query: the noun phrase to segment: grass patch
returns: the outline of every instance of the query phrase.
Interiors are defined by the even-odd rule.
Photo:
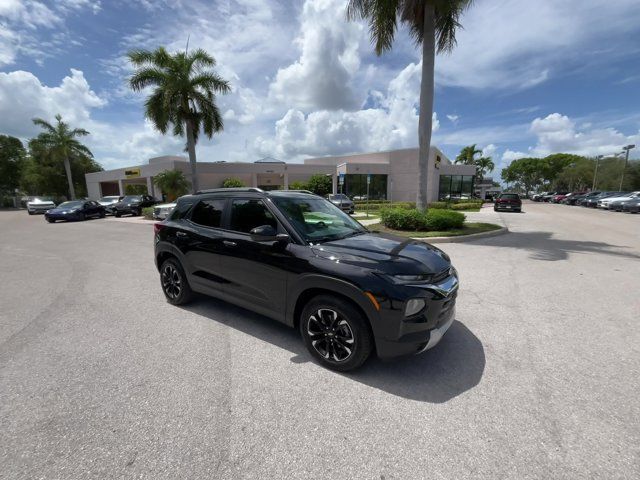
[[[368,229],[373,232],[388,233],[406,237],[416,238],[447,237],[460,236],[486,232],[500,229],[503,228],[499,225],[488,223],[472,223],[465,223],[462,228],[443,231],[408,231],[389,229],[380,223],[368,226]]]

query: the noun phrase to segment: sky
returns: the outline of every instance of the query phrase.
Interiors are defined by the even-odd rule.
[[[30,120],[38,116],[52,121],[59,112],[70,125],[91,131],[85,142],[105,169],[139,164],[159,155],[184,155],[184,139],[158,133],[144,117],[145,92],[133,93],[126,83],[132,71],[125,54],[132,49],[164,47],[174,51],[202,47],[216,58],[216,71],[230,82],[233,92],[216,100],[224,116],[224,130],[210,140],[201,135],[197,150],[199,161],[253,161],[267,156],[294,163],[315,156],[379,151],[417,146],[418,104],[421,73],[420,51],[401,25],[391,52],[376,57],[365,23],[345,21],[345,0],[100,0],[0,0],[0,133],[27,139],[39,133]],[[640,156],[640,2],[636,0],[476,0],[462,18],[454,52],[437,56],[433,143],[453,159],[464,145],[477,144],[497,165],[494,177],[515,158],[562,152],[592,155],[617,153],[626,144],[638,144],[631,158]]]

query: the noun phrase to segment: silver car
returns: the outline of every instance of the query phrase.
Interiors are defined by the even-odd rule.
[[[173,203],[160,204],[154,206],[153,214],[153,218],[157,220],[162,220],[166,219],[168,215],[172,212],[176,205],[174,201]]]
[[[326,196],[328,200],[335,205],[345,212],[350,214],[354,214],[354,203],[347,195],[343,194],[330,194]]]
[[[47,210],[52,209],[56,207],[55,203],[49,198],[45,197],[30,197],[26,203],[27,207],[28,214],[31,215],[38,213],[44,214]]]

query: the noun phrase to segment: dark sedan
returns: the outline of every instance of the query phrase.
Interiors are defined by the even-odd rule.
[[[88,218],[103,218],[105,215],[105,211],[104,207],[94,201],[88,200],[76,200],[64,202],[56,207],[45,212],[45,218],[49,223],[53,223],[58,220],[71,221],[80,221],[85,220]]]
[[[155,205],[157,202],[154,198],[148,195],[127,195],[119,202],[113,205],[112,209],[115,217],[120,217],[123,215],[129,214],[134,216],[138,216],[142,214],[142,209],[148,207]]]
[[[503,193],[495,200],[494,207],[494,211],[506,210],[507,211],[521,212],[522,202],[518,194],[512,193]]]
[[[624,212],[635,213],[640,213],[640,199],[635,199],[628,201],[623,204],[622,208]]]

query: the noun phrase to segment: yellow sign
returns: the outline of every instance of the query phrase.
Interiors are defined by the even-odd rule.
[[[130,169],[126,169],[124,173],[126,178],[133,178],[140,177],[141,173],[141,169],[139,168],[128,168]]]

